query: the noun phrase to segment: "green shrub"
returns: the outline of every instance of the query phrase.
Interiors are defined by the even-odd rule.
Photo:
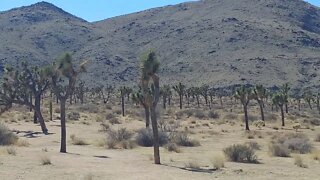
[[[255,154],[254,150],[246,145],[243,145],[239,144],[237,145],[233,145],[226,148],[223,151],[225,155],[230,161],[234,162],[251,163],[258,163],[257,157]]]

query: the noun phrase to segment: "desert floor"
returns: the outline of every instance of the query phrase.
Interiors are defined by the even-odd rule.
[[[320,131],[320,126],[304,127],[296,132],[291,128],[294,121],[301,121],[305,118],[316,118],[312,116],[301,116],[288,115],[286,120],[287,124],[285,128],[281,128],[278,113],[274,111],[275,121],[267,121],[266,126],[260,129],[251,125],[251,136],[250,140],[243,127],[241,107],[234,107],[233,112],[220,108],[214,111],[219,112],[219,119],[189,117],[183,116],[177,118],[174,114],[180,110],[174,108],[168,113],[164,113],[159,118],[172,119],[179,122],[181,130],[188,130],[190,137],[199,141],[202,146],[192,147],[180,147],[181,153],[171,152],[161,147],[161,165],[153,165],[153,148],[136,146],[132,149],[107,149],[103,144],[107,134],[101,130],[101,122],[107,113],[115,113],[121,124],[109,125],[114,129],[124,127],[133,132],[144,127],[143,116],[139,117],[142,110],[136,107],[129,108],[127,115],[123,118],[118,113],[120,105],[106,108],[102,105],[90,109],[99,109],[86,111],[76,106],[69,107],[67,112],[76,111],[80,112],[80,119],[76,121],[68,121],[67,126],[67,154],[59,153],[60,143],[60,122],[57,118],[58,112],[54,115],[54,120],[46,123],[50,133],[46,135],[41,134],[39,126],[32,123],[32,114],[20,106],[2,115],[1,119],[8,127],[16,132],[20,141],[29,143],[29,145],[0,146],[0,180],[7,180],[25,179],[30,180],[51,180],[62,179],[67,180],[98,179],[105,180],[125,179],[148,180],[159,179],[163,180],[210,179],[224,179],[229,180],[238,179],[286,179],[313,180],[320,179],[320,161],[312,158],[311,154],[305,154],[301,155],[308,168],[302,168],[295,165],[292,157],[285,158],[269,156],[268,145],[274,135],[285,133],[304,133],[310,138],[315,150],[320,149],[320,143],[313,140]],[[214,156],[223,156],[223,149],[233,144],[239,144],[255,140],[262,148],[256,151],[260,164],[225,162],[225,167],[218,170],[213,169],[212,160]],[[72,145],[70,138],[71,133],[85,141],[90,145]],[[260,118],[257,107],[251,107],[248,112],[254,115],[250,118]],[[52,165],[41,165],[41,158],[50,158]],[[7,148],[15,148],[16,155],[7,154]],[[186,167],[190,163],[200,167],[196,169]],[[46,120],[49,113],[44,112]]]

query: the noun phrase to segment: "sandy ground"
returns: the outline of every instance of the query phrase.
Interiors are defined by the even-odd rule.
[[[308,166],[308,168],[302,168],[295,166],[293,158],[289,158],[271,157],[268,153],[268,144],[272,135],[281,132],[294,132],[289,124],[287,125],[288,129],[273,130],[273,127],[281,122],[266,123],[268,125],[260,130],[252,125],[251,129],[257,133],[262,135],[262,138],[248,139],[240,123],[232,124],[211,122],[219,120],[202,120],[191,118],[184,118],[180,120],[182,126],[189,127],[195,124],[195,128],[189,130],[193,132],[190,137],[200,140],[201,146],[197,147],[181,147],[181,153],[169,152],[165,149],[161,148],[161,158],[162,165],[154,165],[152,160],[153,152],[153,148],[140,147],[138,146],[133,149],[126,150],[118,149],[114,150],[99,146],[97,145],[105,138],[106,134],[100,131],[100,123],[94,120],[95,114],[87,114],[81,113],[81,118],[85,117],[89,124],[83,124],[83,120],[74,122],[67,123],[68,142],[66,154],[59,153],[60,132],[59,121],[46,122],[51,135],[44,135],[39,132],[40,127],[29,122],[21,120],[16,122],[7,122],[8,128],[20,131],[18,135],[20,140],[26,139],[30,144],[28,147],[13,146],[16,150],[16,156],[10,155],[6,152],[6,147],[0,147],[0,180],[16,180],[20,179],[33,180],[56,180],[61,179],[68,180],[97,179],[105,180],[128,179],[139,180],[143,179],[150,180],[175,180],[198,179],[204,180],[208,179],[226,179],[230,180],[249,179],[259,179],[263,180],[278,179],[284,179],[315,180],[320,179],[320,162],[312,159],[310,154],[302,155],[304,161]],[[262,147],[257,153],[260,164],[251,164],[226,162],[225,167],[219,170],[214,170],[211,161],[214,155],[222,153],[223,148],[233,144],[243,143],[250,141],[257,141]],[[121,119],[122,125],[112,125],[114,129],[125,126],[132,130],[139,129],[144,127],[144,122],[127,116]],[[316,134],[320,132],[320,127],[314,127],[314,129],[301,129],[299,133],[303,133],[307,134],[316,149],[320,149],[320,143],[312,141]],[[69,137],[72,133],[89,143],[89,145],[81,146],[71,144]],[[200,165],[201,169],[196,171],[184,168],[189,161]],[[45,156],[51,159],[52,165],[42,165],[40,159]],[[4,116],[8,118],[20,113],[15,112],[11,112]],[[224,112],[220,112],[220,119],[222,119]],[[196,121],[196,123],[192,125],[192,121]],[[29,114],[27,118],[32,118]],[[29,133],[33,133],[32,137]]]

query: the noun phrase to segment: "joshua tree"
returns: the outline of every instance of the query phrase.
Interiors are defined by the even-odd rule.
[[[316,95],[314,99],[314,103],[316,103],[316,105],[319,115],[320,113],[320,93],[316,94]]]
[[[314,99],[312,92],[310,90],[306,90],[308,91],[305,91],[303,97],[304,99],[307,103],[310,109],[312,110],[312,106],[311,103]]]
[[[205,100],[206,106],[207,104],[210,108],[210,104],[208,102],[209,90],[209,86],[207,85],[202,85],[199,90],[200,90],[200,94],[202,95]]]
[[[125,116],[125,96],[126,96],[132,92],[132,89],[124,86],[121,86],[119,89],[121,99],[122,115],[123,116]]]
[[[142,105],[145,110],[145,116],[146,128],[149,128],[150,122],[150,107],[146,104],[149,103],[145,100],[147,100],[142,93],[141,89],[140,87],[139,91],[135,92],[132,93],[132,101],[138,103]]]
[[[185,84],[184,86],[181,82],[177,85],[173,86],[174,91],[176,91],[179,96],[179,99],[180,109],[182,109],[183,99],[183,98],[185,91]]]
[[[85,67],[84,67],[87,62],[81,64],[78,69],[73,68],[72,58],[70,54],[66,53],[62,57],[58,59],[57,63],[48,68],[47,69],[47,76],[51,76],[52,87],[55,94],[59,100],[60,102],[60,109],[61,131],[61,144],[60,151],[61,153],[65,153],[67,152],[66,147],[66,102],[68,98],[72,93],[75,87],[75,85],[77,78],[80,73],[85,72]]]
[[[288,112],[288,104],[289,100],[288,102],[289,96],[289,94],[288,94],[290,90],[290,88],[289,83],[285,83],[285,84],[281,86],[281,92],[283,95],[285,99],[285,110],[287,114]]]
[[[76,86],[74,94],[75,94],[78,99],[79,99],[81,104],[85,103],[84,102],[84,99],[86,91],[85,82],[83,81],[79,81],[79,82],[78,86]],[[76,101],[76,98],[75,99]]]
[[[171,87],[168,85],[164,85],[160,90],[160,95],[162,96],[163,100],[163,108],[166,109],[166,106],[167,100],[172,93],[171,91]]]
[[[244,114],[245,120],[245,127],[247,131],[250,131],[249,126],[248,117],[248,113],[247,108],[248,110],[248,105],[250,101],[253,97],[252,90],[251,88],[248,88],[244,86],[241,86],[241,87],[237,89],[235,94],[234,96],[235,98],[240,100],[242,105],[243,105]]]
[[[285,126],[284,117],[284,106],[287,101],[286,97],[287,96],[281,93],[277,93],[273,96],[272,101],[272,103],[280,108],[281,113],[282,125],[283,126]]]
[[[254,95],[255,96],[253,96],[255,100],[257,100],[258,103],[260,108],[261,116],[261,120],[264,121],[265,121],[264,112],[264,100],[267,96],[267,90],[262,86],[264,85],[258,85],[253,89]]]
[[[41,111],[41,97],[46,90],[49,84],[48,78],[45,77],[44,72],[45,72],[43,68],[33,67],[35,68],[30,69],[26,63],[22,63],[21,71],[15,70],[12,68],[7,67],[5,70],[5,75],[3,85],[3,93],[1,93],[1,104],[10,107],[14,104],[26,105],[27,106],[34,110],[35,114],[35,120],[38,119],[43,133],[48,135],[48,130],[46,127]],[[33,95],[35,99],[35,103],[33,104],[31,96]]]
[[[156,74],[159,68],[160,64],[158,60],[157,59],[155,52],[151,51],[141,57],[141,83],[142,93],[144,97],[147,107],[148,108],[150,108],[152,127],[153,133],[153,137],[154,143],[153,141],[154,151],[154,160],[155,164],[160,164],[159,140],[158,130],[158,126],[156,112],[156,107],[160,97],[160,93],[159,76]]]

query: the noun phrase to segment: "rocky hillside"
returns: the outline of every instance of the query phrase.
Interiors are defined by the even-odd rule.
[[[88,74],[82,77],[91,83],[118,83],[135,83],[139,77],[138,69],[140,53],[153,47],[159,53],[162,64],[160,73],[163,82],[170,83],[181,81],[190,84],[198,85],[205,83],[216,86],[225,86],[244,83],[262,83],[268,86],[290,82],[296,87],[307,86],[320,86],[320,9],[300,0],[205,0],[200,1],[152,9],[132,14],[117,17],[98,22],[90,23],[75,17],[52,5],[44,2],[27,7],[23,7],[0,13],[0,64],[13,63],[25,59],[36,64],[51,62],[56,57],[63,52],[68,51],[73,53],[76,60],[90,59],[91,63]]]

